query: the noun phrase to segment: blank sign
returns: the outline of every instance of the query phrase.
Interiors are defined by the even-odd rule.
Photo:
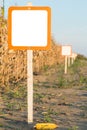
[[[10,7],[8,13],[8,40],[9,48],[14,49],[43,49],[48,49],[50,47],[51,35],[51,9],[48,7]]]
[[[65,46],[62,46],[62,55],[66,56],[70,56],[72,54],[72,50],[71,46],[67,45],[63,45]]]

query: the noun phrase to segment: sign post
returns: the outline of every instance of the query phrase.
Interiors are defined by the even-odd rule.
[[[76,53],[72,53],[71,58],[71,64],[73,64],[77,56],[77,54]]]
[[[29,1],[28,6],[11,6],[11,4],[9,5],[8,14],[8,45],[9,49],[20,50],[27,50],[27,94],[28,112],[28,123],[32,123],[33,121],[33,65],[32,67],[33,51],[31,50],[47,50],[50,48],[51,36],[51,9],[48,7],[33,7],[31,1],[30,3]],[[6,12],[7,10],[4,12]]]
[[[65,59],[65,69],[64,73],[67,74],[67,61],[68,59],[66,54]]]
[[[28,114],[28,123],[32,123],[33,121],[33,61],[32,63],[33,55],[33,51],[31,50],[27,50],[27,100]]]
[[[67,45],[63,45],[65,46],[62,46],[62,55],[65,56],[65,68],[64,73],[67,74],[67,62],[68,58],[66,58],[72,54],[72,50],[71,46]]]
[[[70,67],[70,56],[68,56],[68,67]]]
[[[33,121],[33,51],[31,50],[27,50],[27,101],[28,115],[28,124],[32,123]],[[26,6],[32,6],[32,3],[30,2],[26,4],[28,5]]]

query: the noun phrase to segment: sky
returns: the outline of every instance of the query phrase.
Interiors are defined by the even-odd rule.
[[[35,6],[47,6],[51,7],[52,13],[52,36],[55,40],[57,44],[58,43],[64,45],[71,45],[72,47],[72,51],[76,53],[79,53],[83,55],[87,56],[87,0],[30,0],[32,1],[26,0],[4,0],[5,2],[4,4],[7,10],[7,7],[13,5],[17,5],[22,6],[27,4],[27,2],[32,2],[32,5]],[[1,3],[2,0],[0,0]],[[8,10],[4,11],[7,12],[7,11]],[[5,15],[7,15],[6,13]]]

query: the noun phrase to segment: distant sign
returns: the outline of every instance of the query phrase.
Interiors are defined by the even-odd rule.
[[[70,56],[72,53],[72,49],[70,45],[66,45],[62,46],[62,55],[65,56]]]
[[[71,53],[73,54],[69,57],[76,58],[77,56],[77,54],[75,53]]]
[[[48,7],[32,7],[26,6],[22,7],[16,6],[12,6],[14,7],[10,7],[8,11],[8,44],[10,49],[33,49],[31,50],[38,49],[49,49],[50,45],[51,37],[51,9]]]

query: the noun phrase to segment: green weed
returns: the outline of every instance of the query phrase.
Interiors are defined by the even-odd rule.
[[[46,95],[42,94],[35,93],[34,96],[34,101],[37,102],[41,103],[42,102],[42,98],[46,97],[44,96]]]
[[[47,71],[49,67],[48,65],[44,65],[43,68],[44,71]]]
[[[52,118],[48,115],[45,115],[47,116],[44,116],[44,121],[47,122],[52,122]]]
[[[0,127],[3,127],[3,124],[0,124]]]
[[[79,127],[77,126],[73,126],[72,128],[68,128],[68,130],[78,130]]]

